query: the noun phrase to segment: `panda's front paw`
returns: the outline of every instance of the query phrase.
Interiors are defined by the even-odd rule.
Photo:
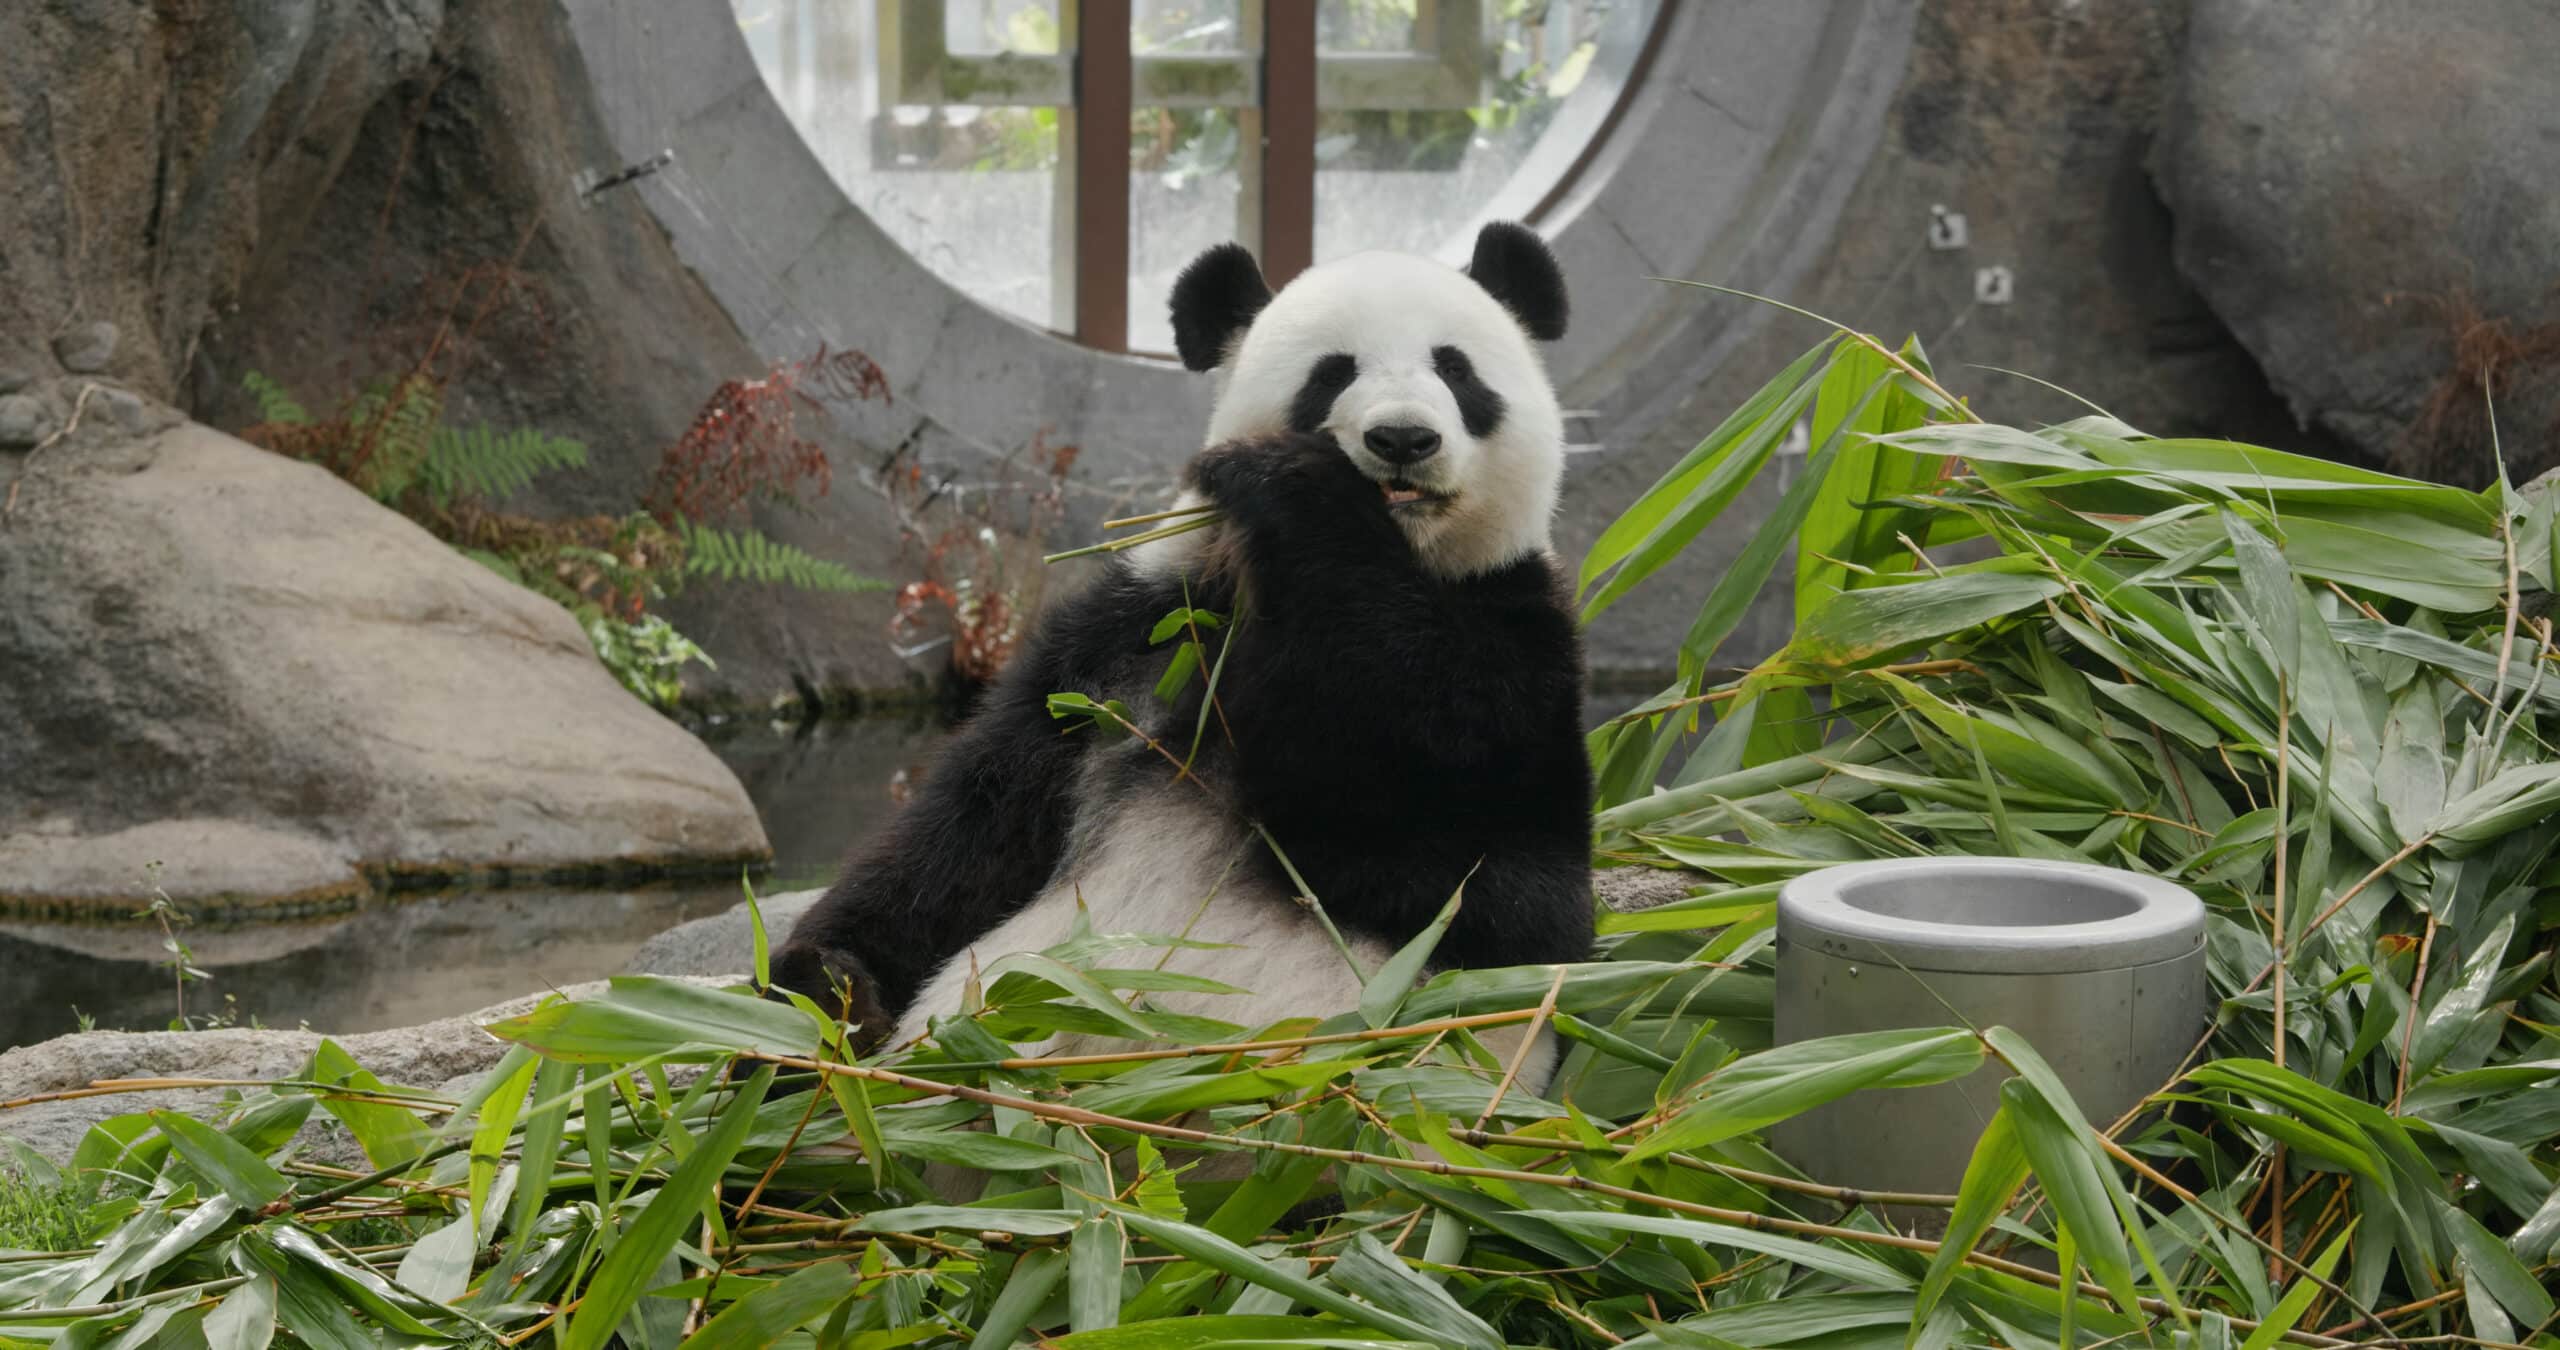
[[[881,1002],[878,983],[858,957],[851,952],[810,943],[790,942],[774,953],[771,960],[772,989],[805,995],[830,1015],[857,1027],[852,1039],[857,1053],[868,1053],[885,1041],[896,1023]]]
[[[1248,525],[1285,518],[1322,519],[1342,524],[1392,525],[1383,493],[1326,434],[1288,433],[1226,442],[1205,451],[1192,462],[1186,474],[1189,484],[1230,518]]]

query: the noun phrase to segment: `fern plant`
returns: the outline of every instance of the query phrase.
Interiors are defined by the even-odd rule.
[[[367,390],[354,401],[344,422],[350,432],[342,473],[380,502],[393,506],[419,481],[433,455],[443,413],[443,391],[424,377],[413,376]]]
[[[854,572],[840,564],[816,557],[797,547],[774,540],[752,527],[728,530],[702,525],[678,516],[678,529],[686,547],[685,576],[783,585],[814,592],[859,593],[886,589],[886,583]]]
[[[308,426],[312,420],[307,410],[279,383],[257,371],[250,371],[244,376],[243,386],[257,401],[261,422],[277,426]]]
[[[886,584],[752,529],[705,526],[678,509],[554,522],[487,510],[552,471],[586,467],[587,451],[581,442],[532,429],[446,426],[443,386],[423,373],[370,385],[332,419],[318,420],[278,382],[253,370],[242,385],[257,403],[262,424],[248,433],[272,449],[320,464],[506,578],[558,602],[578,617],[599,659],[631,692],[660,707],[672,707],[681,693],[677,673],[690,661],[711,665],[710,657],[648,608],[696,579],[778,585],[825,594],[886,590]]]
[[[588,453],[581,442],[528,428],[502,433],[484,425],[466,430],[437,426],[416,480],[434,506],[444,509],[464,495],[499,501],[526,487],[543,474],[563,469],[586,467]]]

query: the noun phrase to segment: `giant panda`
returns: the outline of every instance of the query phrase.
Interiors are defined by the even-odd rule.
[[[1165,966],[1246,992],[1147,994],[1153,1006],[1253,1027],[1355,1007],[1362,989],[1343,947],[1371,972],[1465,890],[1434,960],[1441,969],[1585,960],[1594,940],[1581,648],[1569,594],[1549,543],[1563,465],[1561,412],[1534,342],[1562,336],[1568,304],[1557,264],[1533,231],[1500,222],[1483,228],[1463,271],[1414,255],[1368,253],[1308,269],[1273,295],[1250,252],[1232,243],[1206,251],[1179,276],[1170,303],[1182,363],[1219,381],[1204,451],[1185,469],[1183,502],[1215,507],[1217,524],[1112,556],[1088,589],[1056,606],[943,750],[906,808],[798,923],[772,963],[775,983],[845,1011],[866,1046],[907,1043],[962,1006],[976,974],[1006,955],[1052,948],[1077,932],[1171,935],[1214,946],[1126,950],[1105,964]],[[1195,757],[1205,679],[1193,677],[1168,708],[1153,696],[1174,647],[1155,640],[1159,620],[1187,605],[1229,618],[1201,636],[1222,670]],[[1155,745],[1053,718],[1052,693],[1123,700]],[[1342,935],[1340,945],[1298,896],[1291,864]],[[1093,1048],[1062,1036],[1053,1053]]]

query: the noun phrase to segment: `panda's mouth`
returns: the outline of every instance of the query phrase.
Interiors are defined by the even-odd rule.
[[[1391,510],[1401,511],[1433,509],[1445,505],[1451,498],[1445,494],[1436,493],[1400,480],[1388,480],[1380,484],[1386,502]]]

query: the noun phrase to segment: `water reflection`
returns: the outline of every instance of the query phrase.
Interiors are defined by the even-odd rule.
[[[211,980],[186,989],[189,1013],[219,1010],[242,1021],[343,1033],[407,1026],[475,1010],[522,994],[614,974],[644,940],[676,924],[737,904],[737,882],[721,881],[615,890],[513,889],[429,894],[339,918],[278,924],[184,927],[179,933]],[[805,732],[761,726],[714,728],[706,738],[746,784],[776,849],[776,867],[758,887],[770,891],[826,884],[846,849],[870,833],[893,808],[902,782],[920,772],[943,731],[930,717],[825,724]],[[160,1030],[177,1010],[157,926],[0,923],[0,1049],[77,1031],[84,1014],[101,1029]]]
[[[332,920],[222,927],[190,926],[180,933],[212,981],[187,990],[190,1012],[221,1009],[245,1022],[345,1033],[412,1025],[485,1007],[520,994],[614,974],[643,941],[670,926],[733,906],[740,895],[734,881],[616,890],[519,889],[431,894]],[[846,852],[882,825],[948,731],[930,714],[828,723],[807,729],[749,724],[710,728],[705,738],[742,780],[765,823],[777,860],[758,888],[767,893],[826,885]],[[0,1049],[76,1031],[84,1014],[100,1028],[142,1030],[163,1028],[177,1009],[156,926],[0,923]],[[1631,707],[1649,690],[1606,689],[1593,692],[1588,710],[1595,721]]]
[[[243,1022],[345,1033],[410,1025],[477,1009],[551,985],[572,983],[613,973],[642,941],[665,928],[736,903],[737,887],[731,883],[602,892],[530,889],[430,895],[333,920],[215,928],[195,924],[179,930],[196,963],[214,977],[186,988],[188,1012],[224,1011]],[[176,995],[157,927],[0,923],[0,1046],[25,1044],[77,1030],[84,1013],[101,1029],[160,1030],[176,1013]]]

